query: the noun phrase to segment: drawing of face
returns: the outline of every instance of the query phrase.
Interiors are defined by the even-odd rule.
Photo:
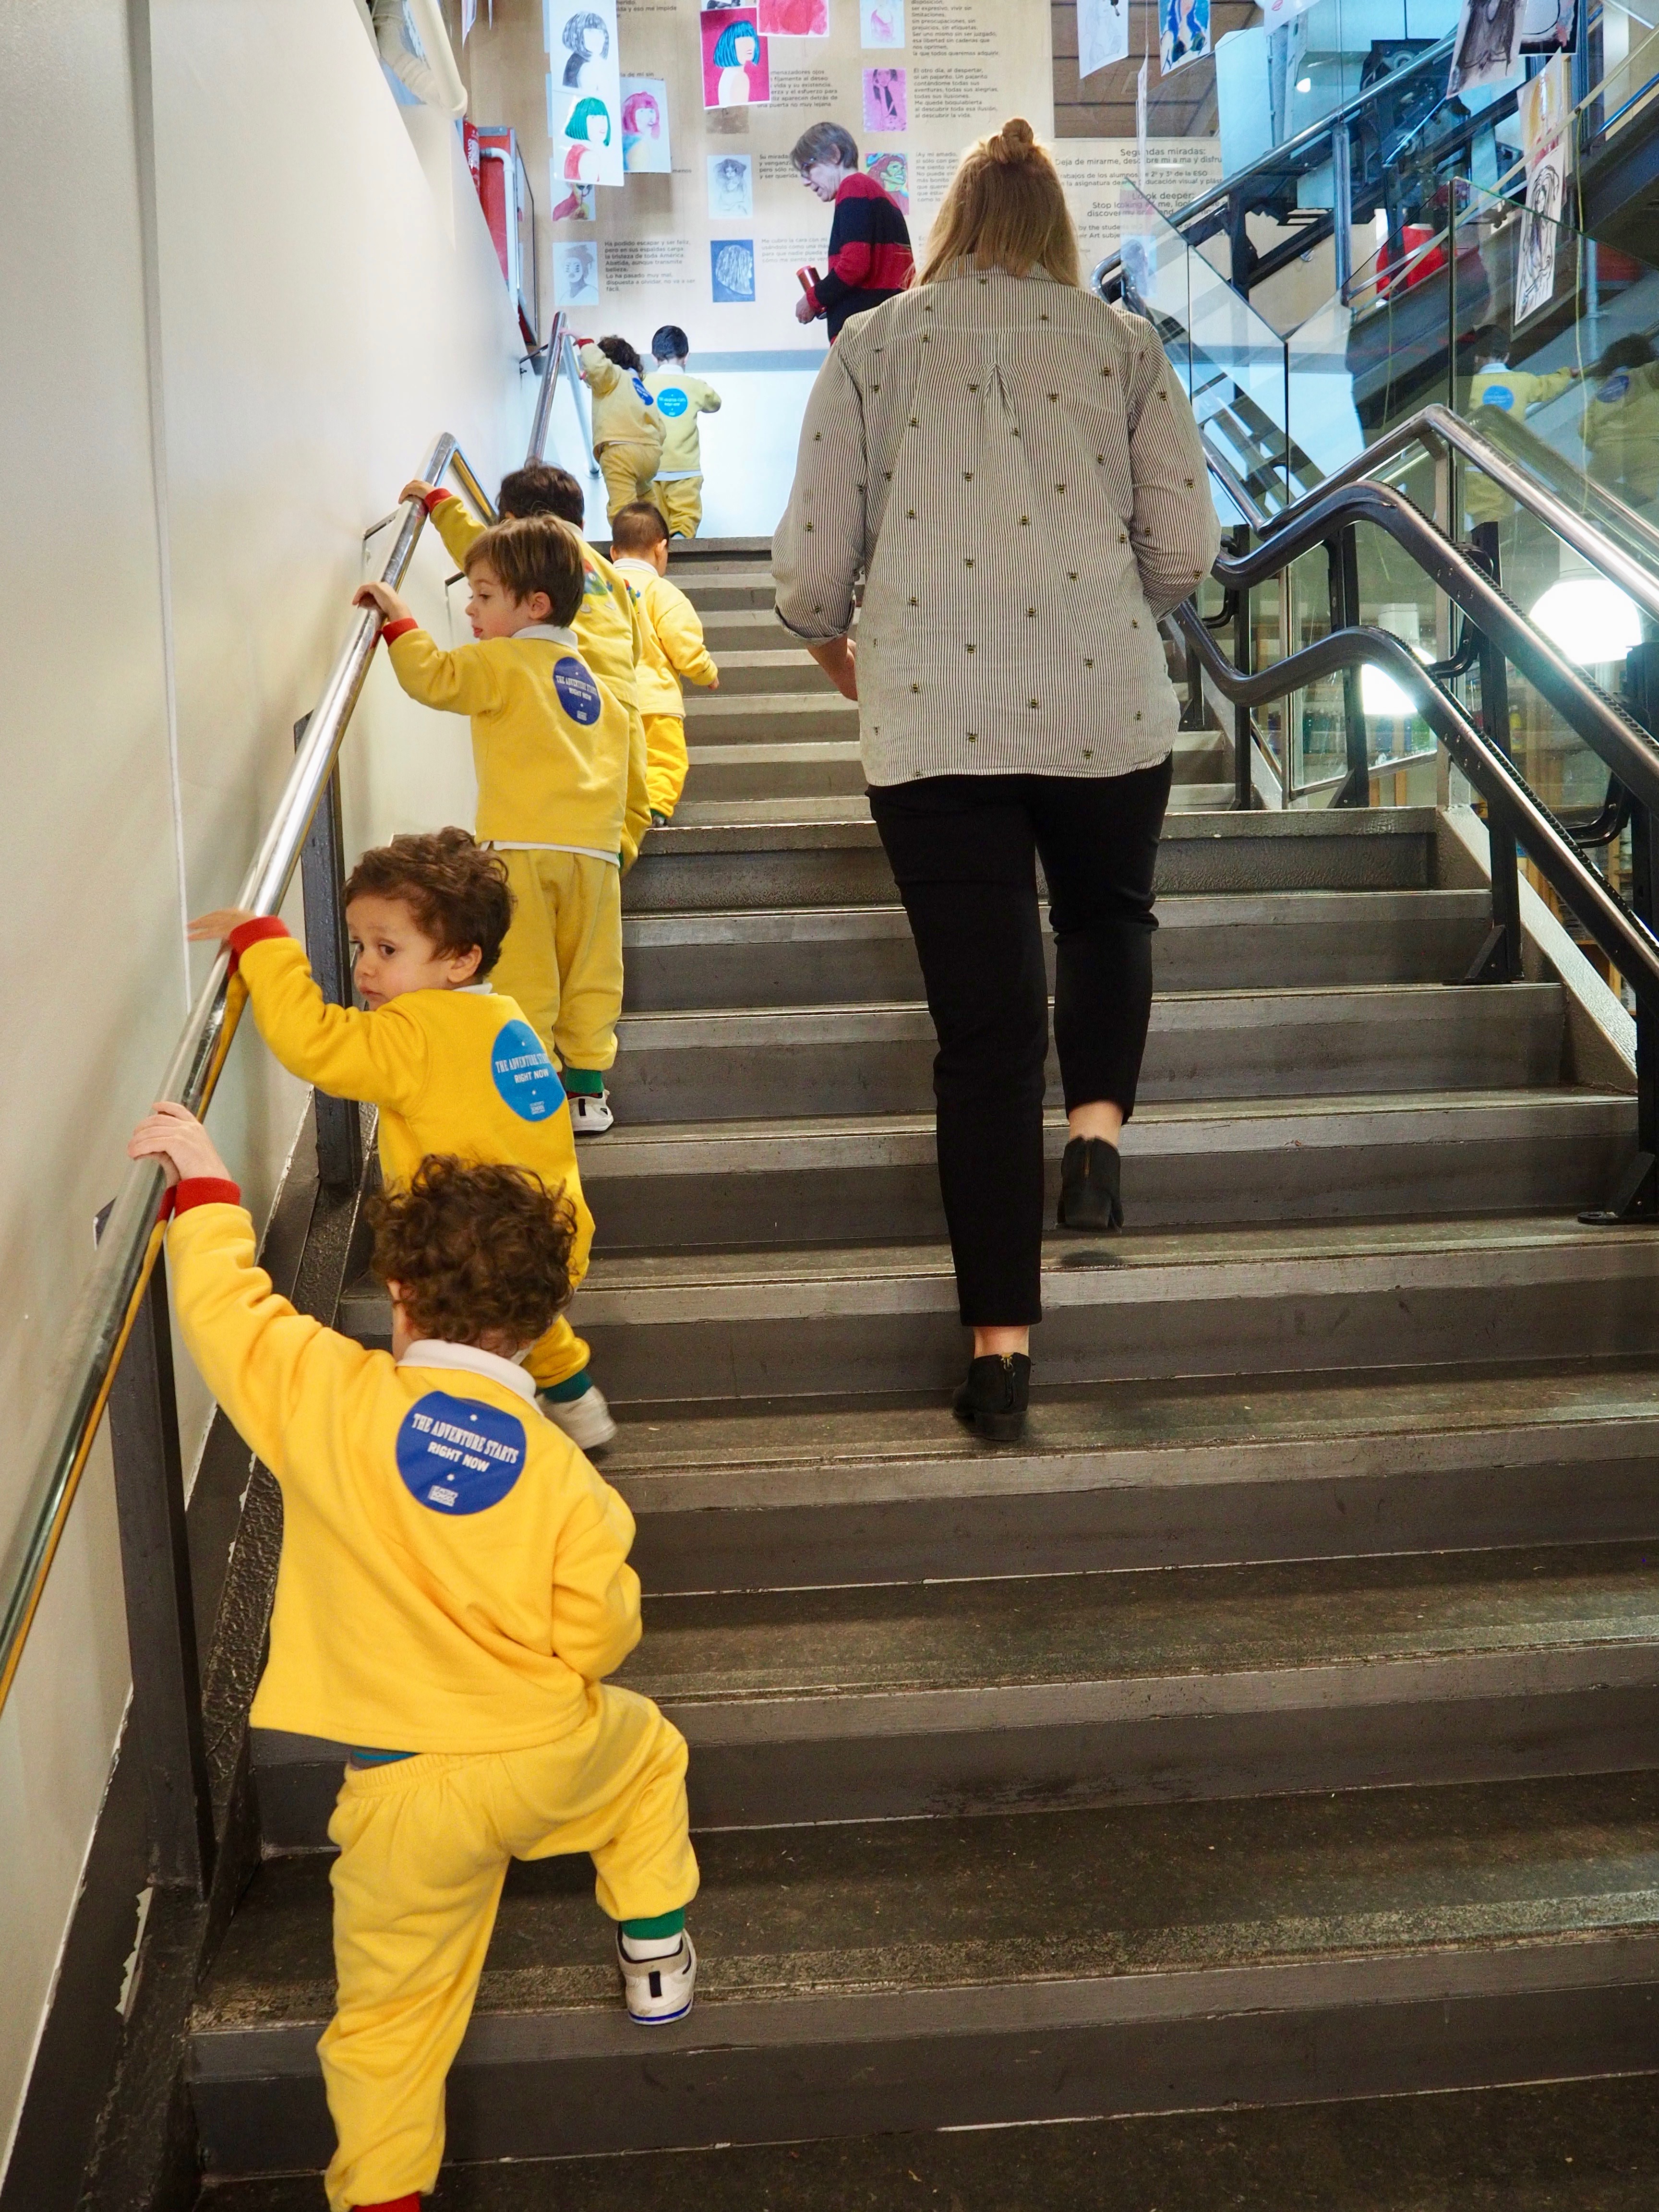
[[[757,40],[744,29],[739,32],[734,42],[734,51],[738,64],[746,69],[753,64],[757,54]]]

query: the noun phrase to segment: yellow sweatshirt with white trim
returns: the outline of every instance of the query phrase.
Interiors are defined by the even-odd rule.
[[[602,689],[610,690],[629,714],[629,757],[622,849],[624,866],[631,865],[650,817],[646,784],[646,746],[637,695],[637,665],[645,650],[641,617],[616,568],[576,533],[584,566],[584,599],[572,624],[579,652]],[[449,492],[434,491],[425,503],[447,550],[458,566],[486,526],[472,515],[462,500]]]
[[[554,1742],[583,1724],[594,1682],[617,1667],[640,1637],[639,1583],[627,1559],[635,1525],[626,1505],[566,1437],[541,1415],[507,1364],[452,1346],[433,1346],[442,1364],[399,1364],[298,1314],[257,1263],[253,1224],[224,1185],[183,1182],[168,1239],[169,1267],[180,1333],[210,1389],[253,1452],[270,1468],[283,1494],[283,1535],[266,1666],[252,1708],[254,1725],[407,1752],[486,1753]]]
[[[664,432],[664,447],[658,471],[659,478],[697,475],[702,473],[699,414],[718,411],[722,404],[720,395],[707,381],[675,365],[659,367],[646,377],[646,383],[656,404]]]
[[[539,844],[620,857],[626,810],[630,737],[628,716],[612,694],[602,689],[576,651],[574,631],[538,623],[508,638],[483,639],[446,652],[419,626],[398,621],[384,630],[397,679],[406,693],[424,705],[470,716],[478,793],[477,833],[480,840],[513,845]]]
[[[1477,369],[1470,382],[1469,410],[1489,406],[1522,422],[1531,408],[1545,404],[1569,388],[1577,380],[1571,368],[1543,375],[1509,369],[1500,363],[1489,363]],[[1515,510],[1510,496],[1477,469],[1470,465],[1464,476],[1466,508],[1471,520],[1480,522],[1502,520]]]
[[[641,444],[661,451],[664,437],[664,425],[654,402],[641,377],[613,363],[599,345],[588,341],[578,349],[581,372],[592,394],[592,442],[596,454],[608,443]]]
[[[303,949],[275,917],[240,924],[230,939],[260,1035],[287,1071],[334,1097],[369,1102],[379,1109],[379,1152],[386,1186],[407,1185],[423,1157],[445,1153],[481,1164],[505,1164],[531,1170],[553,1191],[562,1188],[576,1214],[576,1237],[570,1261],[573,1284],[586,1272],[594,1227],[579,1175],[569,1108],[558,1073],[514,1000],[488,989],[428,989],[403,994],[374,1012],[337,1006],[323,999]]]
[[[684,698],[679,677],[705,687],[715,682],[719,672],[707,648],[701,621],[687,596],[646,562],[627,556],[615,565],[643,616],[646,650],[640,669],[640,700],[641,714],[684,717]]]

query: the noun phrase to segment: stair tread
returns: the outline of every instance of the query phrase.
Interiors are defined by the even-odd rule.
[[[672,2035],[678,2045],[720,2039],[723,2005],[780,2014],[778,2035],[805,2026],[798,2001],[975,1991],[1003,2010],[1019,1988],[1047,1984],[1138,2012],[1200,1996],[1213,2009],[1216,1973],[1231,1978],[1237,2005],[1262,2003],[1261,1970],[1355,1961],[1415,1963],[1423,1979],[1459,1986],[1458,1954],[1504,1952],[1523,1977],[1573,1977],[1595,1938],[1650,1936],[1659,1928],[1659,1773],[1370,1791],[706,1833],[698,1841],[702,1881],[693,1916],[702,1959],[696,2013]],[[193,2023],[198,2065],[204,2040],[327,2018],[333,1997],[327,1860],[319,1855],[265,1864],[253,1878],[199,1997]],[[471,2041],[495,2015],[601,2011],[623,2029],[607,1923],[594,1908],[585,1858],[513,1867],[483,1977]]]
[[[1387,1662],[1632,1647],[1644,1678],[1659,1679],[1659,1543],[1443,1555],[1401,1555],[1268,1565],[724,1594],[647,1595],[643,1643],[617,1678],[626,1686],[672,1706],[892,1698],[903,1692],[990,1692],[1001,1687],[1144,1682],[1167,1676],[1206,1679],[1358,1668],[1375,1689]]]

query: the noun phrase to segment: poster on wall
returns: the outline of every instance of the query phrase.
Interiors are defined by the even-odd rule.
[[[563,155],[562,175],[568,182],[620,186],[623,180],[620,85],[615,0],[587,0],[587,4],[569,4],[564,0],[544,0],[544,37],[550,64],[548,79],[549,136]]]
[[[770,97],[770,76],[768,43],[759,33],[757,11],[745,8],[704,9],[700,17],[705,110],[769,103]]]
[[[1085,78],[1105,66],[1127,59],[1129,49],[1128,0],[1077,0],[1077,18],[1079,76]]]
[[[829,35],[828,0],[758,0],[759,28],[763,36],[823,38]]]
[[[1160,72],[1166,76],[1181,68],[1211,55],[1210,0],[1160,0]]]
[[[898,204],[908,216],[909,211],[908,162],[907,155],[902,152],[889,150],[868,154],[865,158],[865,170]]]
[[[1570,52],[1576,41],[1576,0],[1522,0],[1521,13],[1521,53]]]
[[[752,161],[750,155],[723,154],[707,157],[708,215],[713,221],[753,215]]]
[[[623,76],[619,79],[624,173],[672,173],[668,99],[665,82],[662,79]]]
[[[1503,83],[1516,74],[1519,67],[1522,0],[1462,0],[1447,88],[1448,98],[1480,85]]]
[[[859,0],[860,46],[867,50],[901,49],[906,46],[905,0]]]
[[[1553,298],[1559,223],[1565,197],[1568,124],[1571,105],[1570,58],[1559,54],[1522,88],[1518,105],[1526,167],[1526,203],[1519,228],[1514,286],[1513,322],[1517,326]]]
[[[1263,27],[1271,31],[1308,10],[1317,0],[1262,0]]]
[[[864,130],[873,132],[898,132],[908,129],[908,113],[907,70],[901,67],[876,67],[862,71]]]
[[[592,222],[596,219],[595,187],[590,185],[568,183],[562,178],[556,161],[550,166],[550,220],[555,222],[574,221]]]
[[[752,239],[711,241],[711,295],[715,304],[752,304],[756,298],[756,257]]]
[[[562,307],[599,305],[598,242],[562,238],[554,244],[555,305]]]

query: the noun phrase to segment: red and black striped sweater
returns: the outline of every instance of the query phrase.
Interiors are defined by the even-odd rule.
[[[908,286],[914,271],[914,258],[905,216],[895,199],[869,175],[856,172],[847,174],[837,191],[829,248],[829,267],[814,289],[814,304],[826,314],[829,337],[833,343],[848,318],[876,306]]]

